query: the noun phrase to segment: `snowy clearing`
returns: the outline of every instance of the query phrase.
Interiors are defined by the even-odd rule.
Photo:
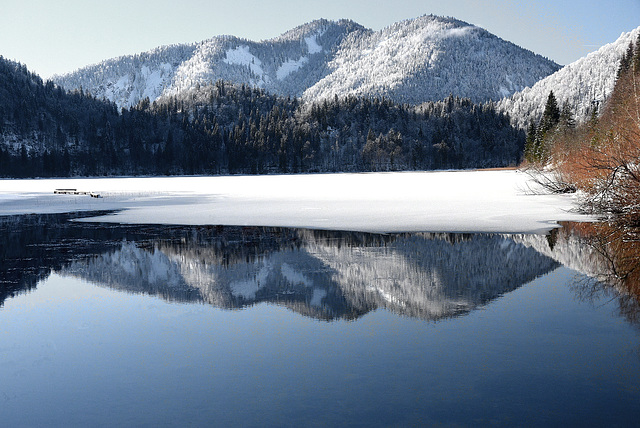
[[[297,71],[302,67],[308,62],[308,57],[304,56],[296,60],[288,60],[279,67],[276,72],[276,76],[279,81],[285,78],[289,75]]]
[[[414,231],[532,233],[544,232],[556,226],[557,221],[590,219],[574,212],[574,197],[570,195],[533,195],[528,189],[532,184],[527,174],[511,170],[499,171],[461,171],[257,176],[35,179],[27,180],[0,180],[0,215],[36,213],[53,213],[88,210],[123,210],[115,214],[93,218],[89,220],[139,224],[231,225],[294,227],[377,232],[410,232]],[[94,198],[84,195],[54,195],[54,189],[73,189],[100,194],[101,198]]]
[[[223,60],[228,64],[232,64],[249,66],[252,72],[258,76],[264,75],[264,71],[261,66],[262,62],[258,58],[251,54],[248,46],[244,45],[243,46],[239,46],[234,49],[227,50],[225,59]]]
[[[305,42],[306,42],[309,54],[314,54],[321,53],[323,49],[323,48],[319,43],[318,45],[317,39],[318,35],[313,35],[315,36],[310,36],[305,38]]]

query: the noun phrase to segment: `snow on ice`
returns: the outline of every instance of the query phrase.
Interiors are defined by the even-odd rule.
[[[510,171],[463,171],[253,176],[123,178],[0,180],[0,215],[98,210],[120,210],[113,214],[88,220],[136,224],[233,225],[270,226],[377,232],[408,232],[412,231],[534,233],[547,231],[556,226],[556,221],[589,219],[574,212],[574,200],[572,195],[534,195],[528,190],[532,183],[525,173]],[[53,195],[56,188],[70,188],[99,193],[100,199],[81,195]]]

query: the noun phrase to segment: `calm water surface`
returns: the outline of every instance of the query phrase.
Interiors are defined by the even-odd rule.
[[[633,426],[640,416],[640,335],[636,295],[616,284],[608,284],[607,260],[570,226],[549,236],[418,234],[383,235],[263,228],[92,225],[68,221],[76,215],[5,217],[0,222],[0,419],[5,426],[287,426],[556,425]]]

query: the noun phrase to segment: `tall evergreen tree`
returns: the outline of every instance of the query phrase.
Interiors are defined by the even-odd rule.
[[[558,124],[560,120],[560,110],[558,106],[558,102],[552,90],[550,92],[546,102],[545,107],[541,121],[539,127],[543,135],[554,128]]]
[[[527,136],[525,146],[525,150],[524,155],[526,160],[532,163],[539,161],[537,156],[538,148],[536,143],[538,142],[537,134],[538,130],[534,120],[531,120],[527,132]]]
[[[563,104],[560,114],[560,118],[559,121],[563,128],[568,129],[572,129],[576,127],[576,122],[574,118],[573,113],[569,104],[566,100]]]
[[[618,79],[632,66],[634,57],[634,46],[633,42],[629,44],[627,49],[621,58],[617,74]]]

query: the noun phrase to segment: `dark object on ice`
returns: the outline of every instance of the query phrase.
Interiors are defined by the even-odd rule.
[[[78,189],[55,189],[53,194],[61,194],[82,195],[88,195],[94,198],[101,198],[100,194],[94,192],[78,191],[76,190]]]

